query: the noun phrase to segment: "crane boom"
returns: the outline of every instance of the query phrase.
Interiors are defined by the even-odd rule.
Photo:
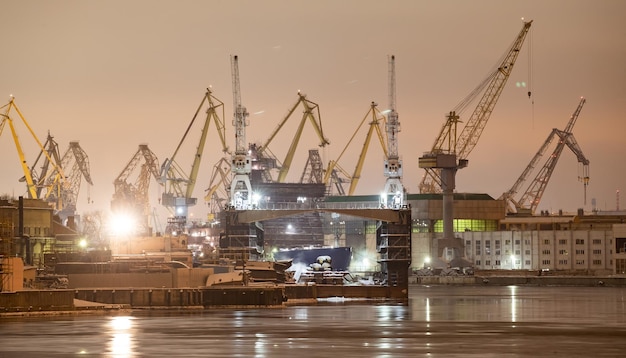
[[[507,201],[507,213],[512,214],[517,213],[534,214],[540,202],[547,185],[565,146],[569,147],[577,157],[578,162],[582,164],[583,168],[583,175],[579,179],[583,182],[585,195],[585,205],[586,203],[586,190],[589,180],[589,161],[583,154],[581,149],[576,141],[572,132],[573,128],[586,101],[585,97],[581,99],[577,107],[567,124],[564,130],[553,129],[546,140],[542,145],[511,189],[499,198]],[[546,161],[526,190],[522,195],[519,200],[515,200],[515,196],[527,178],[552,142],[554,138],[558,138],[558,142],[552,153]]]
[[[479,92],[483,94],[473,112],[457,138],[451,138],[457,133],[451,129],[457,126],[458,121],[450,119],[459,111],[452,111],[436,140],[429,154],[454,154],[458,159],[467,163],[467,157],[476,145],[488,121],[510,75],[512,71],[532,22],[528,21],[523,24],[522,28],[507,51],[503,59],[494,71],[490,73],[468,97],[461,102],[460,106],[466,106]],[[426,172],[419,186],[422,193],[433,193],[441,190],[441,176],[439,168],[425,167]]]
[[[323,183],[328,186],[331,185],[331,178],[338,179],[336,169],[341,168],[338,163],[356,136],[367,119],[371,116],[371,120],[369,123],[369,128],[353,173],[350,177],[346,175],[347,179],[350,183],[348,195],[353,195],[355,191],[362,172],[363,166],[372,136],[374,132],[376,133],[384,153],[384,157],[388,158],[388,151],[381,127],[385,120],[384,115],[378,110],[376,102],[371,102],[369,110],[357,127],[353,134],[337,159],[330,161],[328,166],[325,171]],[[334,180],[336,185],[341,185],[342,180]],[[340,170],[341,173],[345,175],[345,170]],[[339,192],[344,192],[340,188]]]

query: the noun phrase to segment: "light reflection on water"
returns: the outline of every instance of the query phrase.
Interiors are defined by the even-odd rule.
[[[176,311],[133,311],[131,315],[16,318],[2,318],[0,326],[0,357],[59,356],[151,357],[156,356],[197,357],[272,357],[284,355],[308,357],[325,357],[329,355],[347,357],[463,356],[470,357],[501,356],[552,356],[555,352],[562,356],[620,356],[626,346],[626,288],[594,287],[572,287],[412,286],[408,305],[389,302],[327,302],[316,305],[261,309],[216,309],[190,312]]]

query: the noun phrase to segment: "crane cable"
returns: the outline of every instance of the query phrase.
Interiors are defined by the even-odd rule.
[[[528,78],[527,82],[528,88],[528,97],[531,101],[531,118],[532,128],[534,128],[534,97],[532,97],[532,93],[533,89],[532,86],[534,81],[533,62],[533,29],[530,29],[528,36],[528,66]]]

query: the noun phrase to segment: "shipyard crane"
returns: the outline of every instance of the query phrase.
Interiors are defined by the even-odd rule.
[[[292,163],[298,145],[303,132],[304,127],[307,121],[311,123],[319,140],[319,146],[324,147],[330,143],[324,135],[320,115],[319,106],[315,103],[307,99],[305,94],[298,91],[298,99],[294,105],[289,109],[284,119],[280,122],[264,144],[256,148],[256,155],[260,158],[269,158],[278,163],[279,171],[275,182],[281,183],[285,182]],[[303,108],[303,114],[284,159],[280,163],[269,149],[272,142],[291,117],[300,104]],[[273,178],[270,175],[265,175],[265,177]],[[272,169],[271,164],[267,169]]]
[[[90,173],[89,162],[88,156],[77,141],[70,142],[68,149],[64,152],[63,156],[60,155],[59,146],[52,135],[48,133],[44,148],[38,155],[30,169],[33,180],[36,184],[37,197],[52,203],[57,212],[56,213],[63,223],[69,217],[75,215],[77,202],[83,177],[89,185],[93,185]],[[60,169],[67,176],[62,176]],[[48,160],[49,156],[53,161]]]
[[[579,163],[582,167],[582,175],[578,178],[583,182],[584,194],[584,201],[586,205],[586,190],[589,180],[589,160],[585,157],[576,141],[572,132],[575,124],[583,107],[586,102],[586,98],[582,98],[566,126],[564,130],[554,128],[547,138],[513,186],[498,199],[507,201],[507,214],[527,214],[534,215],[535,211],[538,206],[552,174],[563,150],[565,146],[569,147],[576,156]],[[515,197],[520,189],[543,156],[547,149],[555,138],[558,138],[558,142],[552,153],[546,161],[543,167],[539,170],[534,179],[518,200]]]
[[[309,153],[305,167],[301,176],[300,181],[301,184],[323,184],[323,171],[324,171],[322,159],[321,158],[318,149],[310,149]]]
[[[443,191],[443,185],[454,188],[453,178],[442,171],[455,171],[466,166],[468,156],[476,145],[488,121],[511,73],[532,22],[533,21],[524,22],[521,30],[507,51],[503,59],[498,65],[480,84],[447,115],[447,119],[440,132],[431,150],[419,159],[419,167],[426,170],[419,187],[421,193],[434,193]],[[458,136],[457,135],[457,127],[460,122],[460,113],[477,98],[480,93],[484,93]],[[449,177],[445,181],[443,177]]]
[[[213,221],[217,213],[218,213],[225,207],[226,203],[230,203],[229,196],[230,198],[230,193],[229,189],[231,184],[232,177],[231,175],[232,171],[230,162],[232,161],[224,156],[214,165],[209,184],[209,188],[206,189],[205,200],[209,207],[209,221]]]
[[[399,158],[398,149],[398,134],[401,129],[397,111],[396,110],[396,87],[395,64],[395,55],[389,57],[388,83],[389,87],[389,108],[386,122],[387,146],[387,153],[384,163],[384,174],[387,179],[385,185],[381,198],[381,206],[385,208],[389,207],[394,208],[398,208],[404,205],[405,197],[405,190],[402,183],[402,162]]]
[[[185,132],[173,154],[162,163],[159,182],[164,186],[161,202],[173,215],[168,221],[167,234],[185,232],[188,212],[188,208],[196,204],[197,198],[192,197],[205,145],[210,123],[214,121],[223,144],[223,150],[227,151],[225,144],[225,127],[217,112],[222,110],[222,119],[224,109],[223,102],[213,96],[212,91],[208,88]],[[206,117],[201,132],[200,139],[195,151],[190,171],[187,174],[177,162],[179,151],[185,142],[201,110],[205,108]]]
[[[11,131],[16,149],[24,175],[20,180],[26,182],[28,197],[34,199],[47,199],[54,191],[52,186],[45,187],[43,191],[38,189],[38,185],[40,186],[47,182],[50,177],[55,178],[51,181],[54,185],[61,182],[66,178],[57,158],[53,159],[52,156],[38,138],[15,102],[15,98],[11,95],[9,103],[1,107],[0,110],[4,108],[4,113],[1,113],[2,119],[0,123],[0,137],[7,122]],[[33,179],[33,174],[27,163],[23,149],[19,140],[14,121],[12,117],[12,110],[15,111],[39,147],[41,153],[52,167],[51,169],[46,168],[46,174],[43,176],[36,176]],[[63,202],[59,200],[55,203],[55,210],[59,211],[63,209]]]
[[[254,201],[252,187],[250,183],[251,163],[251,158],[248,152],[246,140],[246,126],[249,125],[247,118],[249,114],[246,109],[242,104],[241,99],[239,75],[238,62],[238,56],[235,55],[231,57],[231,64],[234,114],[233,123],[235,130],[235,140],[236,144],[234,153],[231,160],[231,169],[233,174],[233,178],[231,182],[230,194],[231,205],[236,209],[247,209],[254,206]]]
[[[43,146],[45,150],[41,150],[30,168],[30,171],[32,178],[36,185],[37,197],[41,198],[50,199],[49,196],[59,191],[59,180],[58,173],[54,173],[54,166],[61,166],[61,158],[59,146],[49,131]],[[48,160],[45,153],[48,153],[52,161]]]
[[[330,185],[332,177],[342,178],[339,173],[343,174],[346,180],[350,183],[348,195],[353,195],[355,191],[359,181],[367,153],[373,134],[376,133],[385,156],[383,157],[388,158],[388,151],[384,136],[382,127],[385,122],[385,116],[378,110],[376,102],[371,102],[369,110],[357,127],[355,131],[337,159],[330,161],[325,171],[324,178],[324,184]],[[338,163],[362,127],[366,120],[371,117],[369,128],[356,165],[352,175],[347,175],[347,172]]]
[[[453,194],[456,184],[456,172],[467,166],[469,154],[475,146],[489,118],[510,75],[532,22],[533,21],[523,22],[522,28],[496,69],[489,74],[454,110],[450,112],[444,125],[430,152],[424,154],[418,161],[419,167],[426,170],[425,174],[419,187],[421,193],[428,193],[443,192],[443,238],[452,239],[454,234],[453,211]],[[481,91],[483,94],[461,133],[457,137],[457,128],[461,118],[457,113],[461,113]]]
[[[160,176],[158,159],[154,153],[149,149],[147,144],[140,144],[136,152],[114,181],[114,192],[111,203],[111,211],[117,215],[122,215],[135,222],[141,233],[149,233],[150,229],[149,225],[151,214],[149,196],[150,181],[151,177],[158,181]],[[140,170],[134,181],[131,178],[139,166]]]
[[[71,141],[68,148],[61,158],[61,167],[66,175],[60,188],[61,200],[64,204],[63,209],[58,213],[63,221],[69,216],[74,215],[76,211],[76,207],[81,186],[82,178],[90,185],[94,185],[90,173],[89,159],[86,153],[80,145],[78,141]],[[88,197],[88,202],[91,200]]]

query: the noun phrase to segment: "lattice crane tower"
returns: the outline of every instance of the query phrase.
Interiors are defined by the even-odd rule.
[[[396,108],[395,55],[389,56],[389,74],[388,78],[389,92],[389,111],[387,116],[386,127],[388,153],[384,163],[384,174],[387,179],[385,185],[383,193],[381,196],[381,206],[396,208],[403,206],[405,197],[404,188],[401,181],[402,175],[402,162],[399,158],[398,149],[398,134],[400,131],[400,125]]]
[[[231,205],[237,209],[244,209],[248,208],[253,204],[252,197],[252,188],[250,183],[251,163],[251,158],[248,152],[246,137],[246,127],[249,123],[246,118],[249,114],[246,109],[241,103],[241,99],[238,64],[238,56],[231,56],[231,65],[233,92],[233,97],[234,113],[233,124],[235,128],[235,136],[236,146],[235,151],[232,157],[232,167],[233,179],[231,183]]]

